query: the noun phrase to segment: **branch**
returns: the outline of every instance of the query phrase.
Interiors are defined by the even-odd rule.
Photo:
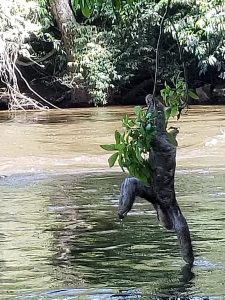
[[[55,108],[60,110],[60,108],[51,103],[38,94],[35,90],[32,89],[27,81],[22,74],[18,67],[15,64],[15,68],[19,74],[21,78],[25,83],[29,89],[31,91],[36,95],[43,101],[49,105]]]
[[[176,201],[171,204],[171,205],[159,202],[159,200],[155,195],[152,187],[146,185],[138,179],[134,177],[128,177],[122,182],[121,189],[119,199],[118,214],[120,219],[123,219],[132,208],[136,197],[140,197],[145,199],[149,202],[152,203],[157,213],[158,219],[165,228],[169,230],[174,230],[177,235],[178,241],[184,261],[190,265],[192,265],[194,260],[193,252],[190,235],[189,229],[186,220],[182,214],[180,209]]]
[[[155,209],[156,210],[158,219],[161,223],[166,229],[170,230],[174,228],[172,219],[168,213],[167,208],[164,207],[164,204],[158,202],[156,196],[152,187],[144,184],[143,182],[138,179],[134,177],[127,177],[123,182],[121,186],[121,189],[119,199],[118,214],[120,219],[123,219],[132,208],[136,197],[140,197],[144,199],[145,199],[152,204]]]
[[[174,229],[176,232],[178,240],[178,244],[179,244],[184,261],[190,265],[192,265],[194,260],[194,258],[191,240],[189,228],[185,218],[181,212],[179,206],[176,206],[171,209],[171,214],[173,219]]]
[[[185,63],[183,58],[182,49],[179,39],[178,33],[173,22],[171,18],[169,18],[169,20],[172,26],[175,33],[176,38],[179,52],[179,57],[182,64],[183,72],[185,83],[185,100],[183,104],[179,109],[179,113],[177,117],[178,120],[180,117],[181,112],[184,107],[188,104],[188,79],[186,69]]]
[[[159,48],[162,34],[163,30],[163,26],[168,13],[169,8],[171,1],[172,0],[168,0],[167,3],[166,9],[164,14],[161,20],[160,25],[160,30],[158,39],[157,43],[156,52],[156,60],[155,71],[154,86],[152,96],[154,102],[156,91],[157,80],[158,74],[159,57]]]
[[[119,199],[118,214],[120,219],[123,219],[132,208],[134,202],[137,195],[138,197],[144,198],[148,201],[154,204],[155,202],[155,197],[153,193],[153,189],[149,186],[145,185],[143,182],[138,179],[134,177],[127,177],[123,182],[121,186],[120,194]]]
[[[31,61],[27,62],[24,62],[20,60],[17,57],[16,61],[16,64],[23,66],[27,66],[38,65],[40,67],[42,67],[39,63],[44,61],[49,58],[53,55],[55,54],[56,50],[57,49],[53,49],[44,56],[35,60],[30,59],[32,58],[25,57]]]

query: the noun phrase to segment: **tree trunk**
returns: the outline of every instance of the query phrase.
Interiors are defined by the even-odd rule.
[[[166,128],[166,124],[164,111],[164,107],[156,98],[154,104],[150,97],[147,98],[151,100],[148,104],[149,110],[157,115],[156,124],[156,133],[152,143],[152,151],[151,156],[154,160],[154,167],[153,174],[148,186],[144,184],[136,178],[126,178],[121,187],[118,212],[120,218],[123,218],[131,209],[136,196],[144,198],[148,201],[151,202],[156,210],[158,218],[166,229],[171,230],[175,230],[177,235],[183,258],[188,264],[193,264],[194,259],[190,235],[189,229],[186,220],[182,214],[176,199],[174,184],[174,179],[176,164],[176,146],[170,142]]]
[[[69,4],[69,0],[53,0],[51,4],[51,10],[62,36],[62,39],[67,55],[71,55],[71,48],[73,47],[75,40],[75,26],[77,26],[77,24],[72,10]]]

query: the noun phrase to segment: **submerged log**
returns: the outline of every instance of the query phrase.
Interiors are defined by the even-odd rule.
[[[136,196],[143,198],[152,203],[157,213],[158,219],[166,229],[175,231],[176,232],[182,255],[186,263],[193,264],[194,259],[191,241],[190,234],[187,222],[180,209],[176,199],[174,183],[174,179],[176,164],[176,146],[171,143],[166,128],[166,123],[164,109],[164,107],[156,98],[154,103],[148,103],[149,110],[157,115],[156,122],[156,133],[152,143],[152,149],[151,158],[154,162],[154,167],[151,179],[148,186],[146,185],[138,179],[133,177],[129,177],[125,179],[121,186],[121,190],[119,200],[118,214],[121,219],[125,217],[132,207]]]

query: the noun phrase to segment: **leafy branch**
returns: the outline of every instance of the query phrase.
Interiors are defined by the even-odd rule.
[[[115,144],[105,145],[100,145],[104,150],[111,151],[116,151],[108,160],[110,167],[114,166],[117,160],[119,164],[124,172],[126,168],[131,175],[136,177],[147,183],[151,177],[153,166],[149,159],[149,154],[151,151],[151,141],[155,134],[155,125],[154,127],[155,116],[151,113],[138,106],[134,108],[135,118],[130,118],[129,116],[125,115],[122,120],[122,123],[124,130],[123,134],[116,130],[115,133]]]
[[[115,143],[111,144],[101,145],[101,148],[108,151],[117,151],[109,157],[108,162],[110,167],[113,167],[117,161],[123,171],[127,170],[131,176],[137,177],[147,184],[151,178],[152,173],[154,169],[154,159],[151,155],[152,151],[152,141],[156,133],[155,121],[158,116],[150,110],[138,106],[134,108],[135,117],[133,118],[125,115],[122,120],[123,132],[115,131]],[[179,115],[179,108],[183,105],[185,101],[186,85],[183,79],[178,76],[173,78],[173,87],[171,87],[165,82],[165,88],[161,90],[161,95],[165,104],[165,114],[166,126],[169,119]],[[168,137],[171,143],[177,146],[176,136],[179,131],[175,128],[169,128],[167,131]],[[198,97],[193,90],[188,90],[188,96],[194,99],[198,99]]]
[[[160,91],[160,93],[166,106],[165,111],[166,121],[167,123],[170,117],[174,117],[176,116],[178,120],[181,112],[180,109],[185,107],[187,103],[186,101],[187,97],[189,97],[195,100],[199,99],[198,95],[192,90],[190,89],[187,90],[187,86],[186,82],[182,77],[181,79],[178,73],[178,76],[172,78],[172,81],[173,87],[169,86],[166,82],[165,84],[165,88]]]

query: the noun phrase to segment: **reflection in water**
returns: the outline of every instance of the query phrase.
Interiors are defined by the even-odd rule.
[[[123,111],[118,108],[76,110],[59,112],[18,114],[11,119],[0,113],[2,129],[0,133],[3,142],[0,152],[0,173],[10,176],[0,178],[0,299],[91,299],[142,299],[201,299],[205,297],[222,299],[224,293],[225,265],[224,245],[225,241],[225,210],[224,206],[225,194],[224,142],[219,130],[225,128],[224,107],[210,113],[207,109],[200,116],[195,110],[180,123],[180,148],[178,154],[178,166],[176,182],[178,200],[190,225],[196,258],[193,270],[183,265],[174,234],[166,231],[159,226],[154,210],[148,203],[139,199],[125,221],[121,224],[116,215],[119,186],[122,180],[121,173],[106,173],[106,154],[99,148],[98,144],[109,143]],[[205,143],[212,141],[214,136],[219,142],[213,146]],[[205,118],[210,125],[206,128]]]
[[[224,208],[221,204],[225,197],[217,193],[224,185],[224,177],[222,173],[210,172],[203,177],[200,186],[194,184],[200,181],[199,174],[191,174],[179,172],[177,180],[178,197],[191,227],[196,255],[196,262],[193,270],[184,267],[174,235],[160,228],[154,210],[146,201],[138,200],[133,210],[122,225],[116,215],[118,189],[122,178],[118,175],[95,174],[78,177],[70,175],[51,177],[14,176],[1,181],[0,239],[1,249],[1,262],[0,293],[3,299],[12,299],[17,295],[19,299],[112,299],[124,299],[154,299],[157,294],[158,300],[167,297],[223,296],[225,259],[223,251],[225,232],[224,225]],[[208,182],[213,178],[210,187]]]

